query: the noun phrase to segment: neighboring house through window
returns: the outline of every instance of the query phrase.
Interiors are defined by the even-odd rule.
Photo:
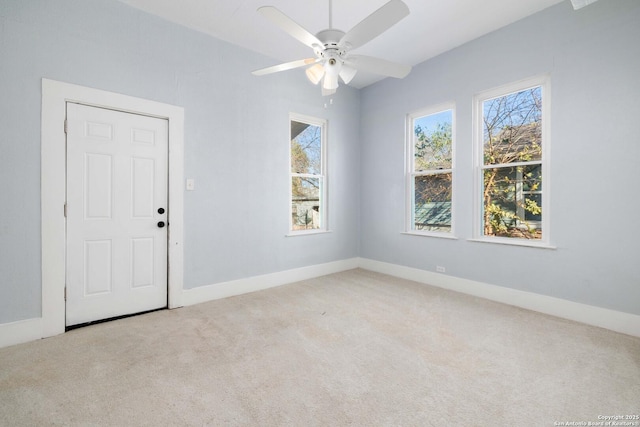
[[[548,216],[548,201],[549,184],[547,167],[548,157],[548,99],[549,85],[547,77],[539,77],[481,93],[475,99],[476,128],[475,143],[478,179],[481,184],[477,188],[480,213],[477,217],[476,238],[487,238],[498,241],[549,243]]]
[[[290,231],[297,234],[299,233],[323,231],[327,230],[326,183],[326,121],[310,117],[294,114],[290,114]]]
[[[453,161],[454,139],[454,109],[452,104],[446,104],[412,113],[408,116],[407,143],[407,232],[412,233],[438,236],[453,235]]]

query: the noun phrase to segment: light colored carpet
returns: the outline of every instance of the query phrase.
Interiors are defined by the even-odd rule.
[[[264,426],[396,426],[552,426],[556,422],[597,422],[599,416],[640,413],[640,339],[380,274],[358,269],[245,295],[169,311],[162,311],[74,330],[63,335],[0,350],[0,426],[90,425],[101,426],[225,425]]]

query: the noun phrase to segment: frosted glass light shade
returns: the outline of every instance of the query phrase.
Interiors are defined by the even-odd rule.
[[[345,84],[347,84],[353,79],[357,72],[358,71],[354,68],[344,65],[343,65],[339,75]]]
[[[336,74],[330,73],[326,73],[324,77],[323,88],[329,90],[333,90],[337,89],[338,85],[338,75]]]
[[[306,73],[307,77],[312,83],[317,85],[325,74],[325,71],[323,65],[319,63],[315,65],[306,69]]]

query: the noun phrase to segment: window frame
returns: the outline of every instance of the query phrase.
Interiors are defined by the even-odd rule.
[[[431,237],[456,239],[455,231],[456,193],[456,112],[455,102],[447,102],[419,109],[406,115],[405,143],[405,174],[406,178],[405,185],[405,229],[403,234]],[[443,175],[451,173],[451,225],[449,231],[416,230],[414,222],[415,188],[415,176]],[[451,167],[447,169],[431,169],[427,171],[415,172],[415,120],[423,117],[442,113],[451,110]]]
[[[473,99],[473,143],[474,175],[473,236],[470,241],[494,243],[511,245],[550,248],[554,248],[551,243],[551,220],[550,197],[551,192],[550,153],[551,140],[550,135],[551,107],[551,88],[550,75],[543,74],[503,85],[477,93]],[[543,185],[541,189],[542,211],[541,225],[542,233],[541,239],[529,239],[517,237],[488,236],[484,234],[484,170],[499,167],[513,167],[531,165],[540,164]],[[541,160],[528,162],[518,162],[503,164],[484,164],[484,147],[483,102],[504,96],[540,86],[542,97],[541,126]]]
[[[288,218],[289,227],[287,237],[326,233],[330,231],[328,225],[328,178],[327,174],[328,168],[327,164],[328,152],[328,121],[329,120],[296,113],[290,113],[288,123],[288,169],[289,173],[288,192]],[[292,162],[291,143],[292,139],[291,128],[291,123],[294,121],[320,127],[321,131],[321,145],[320,174],[296,173],[292,172]],[[316,229],[293,230],[293,192],[292,183],[294,177],[318,178],[320,183],[319,196],[319,205],[320,227]]]

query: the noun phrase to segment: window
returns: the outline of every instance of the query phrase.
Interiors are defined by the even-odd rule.
[[[408,118],[407,159],[408,170],[407,175],[407,232],[430,235],[451,235],[453,226],[452,219],[453,166],[454,114],[453,106],[446,105],[410,114]]]
[[[478,217],[479,226],[476,230],[476,237],[488,237],[499,241],[548,242],[548,190],[547,155],[549,142],[547,137],[548,119],[548,78],[538,78],[486,92],[476,97],[476,144],[479,184],[477,188],[481,213]]]
[[[298,233],[327,230],[326,207],[326,121],[292,114],[290,118],[290,198],[291,204],[290,221],[290,231]]]

